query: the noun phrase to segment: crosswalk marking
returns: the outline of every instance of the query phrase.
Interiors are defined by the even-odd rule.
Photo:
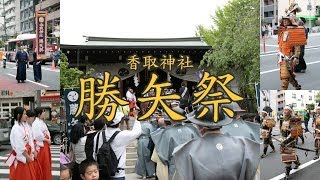
[[[51,149],[52,163],[52,171],[53,179],[59,179],[60,173],[60,147],[56,145],[53,145],[49,148]],[[9,177],[9,166],[4,163],[7,158],[10,155],[8,154],[4,155],[6,156],[0,156],[0,180],[4,179],[8,179]]]

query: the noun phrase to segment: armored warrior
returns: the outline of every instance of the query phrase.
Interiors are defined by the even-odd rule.
[[[294,66],[299,63],[300,50],[300,46],[307,44],[306,43],[306,38],[305,34],[304,27],[299,27],[295,20],[293,23],[291,15],[283,17],[280,21],[280,27],[279,31],[280,31],[278,38],[279,50],[279,59],[278,63],[280,64],[280,77],[282,84],[282,90],[287,90],[290,82],[296,90],[300,90],[301,87],[295,78],[294,70]],[[292,13],[296,12],[293,9]]]
[[[320,142],[320,106],[316,107],[315,112],[315,114],[316,112],[313,124],[315,132],[314,131],[315,143],[315,149],[316,153],[314,159],[315,160],[319,158]]]
[[[272,129],[275,125],[275,122],[273,118],[269,117],[266,111],[263,111],[261,112],[262,116],[261,135],[263,139],[264,147],[263,154],[261,156],[261,158],[267,157],[266,156],[267,151],[269,144],[273,150],[269,153],[273,153],[275,152],[275,148],[272,141]]]
[[[285,179],[288,179],[290,174],[291,168],[292,170],[291,164],[294,163],[295,165],[294,169],[296,169],[300,166],[300,162],[298,157],[294,149],[296,141],[296,137],[297,139],[300,133],[301,134],[300,132],[303,132],[302,129],[296,127],[299,122],[301,123],[301,119],[294,116],[292,110],[289,106],[286,106],[283,111],[284,117],[284,122],[287,122],[281,126],[287,126],[286,129],[285,138],[286,138],[281,144],[280,150],[282,162],[286,164],[286,175]],[[289,126],[286,125],[289,124]]]

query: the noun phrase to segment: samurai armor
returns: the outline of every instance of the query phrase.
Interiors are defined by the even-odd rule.
[[[294,154],[295,152],[296,151],[292,148],[290,148],[284,147],[286,148],[281,148],[281,154]]]
[[[266,121],[266,125],[269,129],[270,128],[276,127],[275,126],[276,123],[274,119],[270,118],[271,119],[267,119]]]
[[[284,163],[289,163],[297,161],[297,157],[295,153],[291,153],[293,154],[281,154],[281,161]]]
[[[289,121],[283,121],[282,125],[281,130],[282,131],[284,132],[289,130]]]
[[[286,42],[287,46],[291,47],[296,46],[306,45],[307,43],[305,32],[305,28],[302,26],[295,27],[293,26],[288,26],[287,29],[288,34],[289,32],[289,36]]]
[[[315,123],[316,126],[320,126],[320,117],[317,117]]]
[[[319,130],[316,134],[315,132],[315,139],[319,139],[320,141],[320,131]]]
[[[269,134],[269,130],[263,129],[261,131],[261,137],[264,138],[268,138]]]
[[[303,135],[303,130],[301,126],[295,126],[291,128],[291,137],[296,138],[302,135]]]

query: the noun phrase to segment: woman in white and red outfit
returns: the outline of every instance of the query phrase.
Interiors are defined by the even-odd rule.
[[[34,110],[36,118],[32,125],[32,129],[34,137],[36,141],[36,149],[38,152],[38,159],[40,164],[42,168],[43,176],[46,180],[52,180],[52,171],[51,167],[52,167],[51,157],[51,153],[50,149],[51,141],[50,133],[44,121],[43,121],[45,113],[43,108],[39,107],[38,107]]]
[[[36,175],[35,170],[33,165],[33,161],[34,157],[32,153],[32,139],[29,134],[31,133],[25,123],[26,123],[27,118],[25,109],[21,107],[16,107],[14,110],[14,117],[17,122],[13,125],[10,135],[10,141],[12,148],[12,152],[6,161],[6,162],[10,167],[10,180],[36,180]]]
[[[32,124],[35,118],[35,113],[33,111],[29,110],[26,111],[27,118],[27,122],[25,123],[28,128],[29,132],[31,132],[30,134],[32,142],[32,152],[34,155],[34,159],[33,163],[36,174],[36,176],[37,180],[43,180],[43,174],[42,170],[41,165],[38,159],[38,152],[35,148],[36,146],[36,142],[33,135],[32,128]]]

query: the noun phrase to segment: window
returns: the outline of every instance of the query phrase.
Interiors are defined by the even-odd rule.
[[[292,98],[296,99],[294,98],[296,98],[296,94],[293,93],[292,96]]]

